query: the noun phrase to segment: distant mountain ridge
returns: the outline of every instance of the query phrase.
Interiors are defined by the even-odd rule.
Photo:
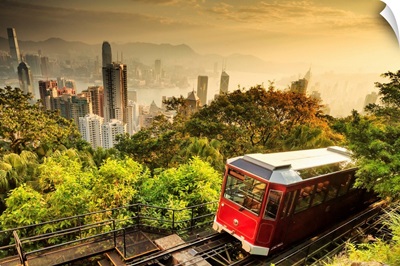
[[[239,54],[233,54],[229,56],[223,56],[215,54],[203,55],[197,53],[192,48],[185,44],[174,45],[165,43],[161,44],[138,42],[120,44],[111,42],[113,56],[113,60],[117,61],[117,53],[120,61],[122,55],[124,59],[139,61],[147,65],[153,65],[156,59],[161,59],[165,64],[174,65],[186,65],[208,69],[212,69],[215,62],[221,67],[223,61],[227,63],[227,70],[249,72],[259,72],[263,73],[270,72],[277,72],[283,70],[285,66],[275,63],[267,62],[255,56]],[[45,56],[74,60],[73,59],[78,57],[81,59],[90,58],[94,59],[97,55],[101,61],[101,44],[88,44],[77,41],[67,41],[60,38],[50,38],[43,41],[25,41],[19,40],[20,51],[24,54],[41,52]],[[0,50],[9,51],[8,39],[0,36]]]

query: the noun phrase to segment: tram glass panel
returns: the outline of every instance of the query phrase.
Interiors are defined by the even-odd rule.
[[[265,193],[266,184],[245,175],[239,175],[235,174],[235,177],[228,173],[224,194],[224,198],[232,201],[244,208],[251,211],[259,216],[263,198]]]
[[[282,196],[282,191],[272,190],[272,189],[269,191],[267,203],[264,215],[264,219],[276,220],[277,214],[281,200]]]
[[[309,205],[310,207],[310,203],[314,190],[314,185],[313,185],[302,188],[300,191],[295,210],[295,213],[308,209]]]

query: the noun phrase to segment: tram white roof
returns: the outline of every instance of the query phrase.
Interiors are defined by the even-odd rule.
[[[239,167],[243,166],[243,170],[252,172],[261,177],[268,179],[269,181],[284,184],[291,184],[303,180],[296,171],[331,164],[351,161],[350,152],[343,148],[335,146],[331,146],[333,147],[314,149],[264,154],[257,153],[245,155],[242,157],[238,157],[227,160],[228,164],[235,165]]]
[[[294,151],[276,153],[264,154],[253,154],[245,155],[243,159],[250,162],[266,168],[272,170],[279,168],[291,168],[294,170],[300,170],[318,166],[348,161],[351,161],[350,154],[346,149],[337,146],[333,146],[333,147],[314,149]]]

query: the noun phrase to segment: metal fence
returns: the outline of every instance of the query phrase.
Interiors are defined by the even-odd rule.
[[[0,240],[2,244],[0,247],[0,258],[16,255],[20,255],[21,265],[25,263],[27,256],[34,254],[40,254],[55,248],[77,244],[92,240],[95,238],[103,238],[112,239],[115,248],[117,235],[125,237],[126,230],[142,230],[167,234],[173,233],[182,234],[187,234],[194,230],[210,225],[213,221],[218,202],[215,201],[180,209],[176,209],[161,207],[139,203],[112,209],[103,210],[45,222],[33,225],[29,225],[11,229],[0,231]]]

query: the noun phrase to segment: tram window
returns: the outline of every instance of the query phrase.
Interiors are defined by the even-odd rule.
[[[327,194],[328,189],[327,188],[327,184],[324,183],[326,182],[321,182],[316,185],[313,201],[311,206],[315,206],[324,202],[325,198]]]
[[[281,219],[282,219],[288,216],[292,205],[293,203],[295,191],[291,191],[293,192],[287,192],[285,196],[284,205],[282,212]]]
[[[314,185],[310,186],[307,186],[300,190],[300,194],[298,198],[296,206],[295,213],[297,213],[306,209],[310,206],[311,197],[313,193],[314,187]]]
[[[264,195],[266,187],[266,184],[261,182],[257,180],[244,175],[243,178],[238,178],[228,174],[224,193],[224,197],[253,212],[259,215],[261,210],[261,205]]]
[[[342,184],[340,184],[338,195],[339,196],[346,194],[348,192],[351,182],[352,178],[352,174],[348,174],[345,179],[343,183],[342,181]]]
[[[330,186],[328,188],[328,194],[326,199],[327,201],[329,200],[337,197],[339,185],[337,184],[330,184]]]
[[[264,219],[271,219],[275,220],[277,216],[277,214],[282,196],[282,191],[272,190],[270,190],[269,193],[268,197],[267,204],[264,215]]]

